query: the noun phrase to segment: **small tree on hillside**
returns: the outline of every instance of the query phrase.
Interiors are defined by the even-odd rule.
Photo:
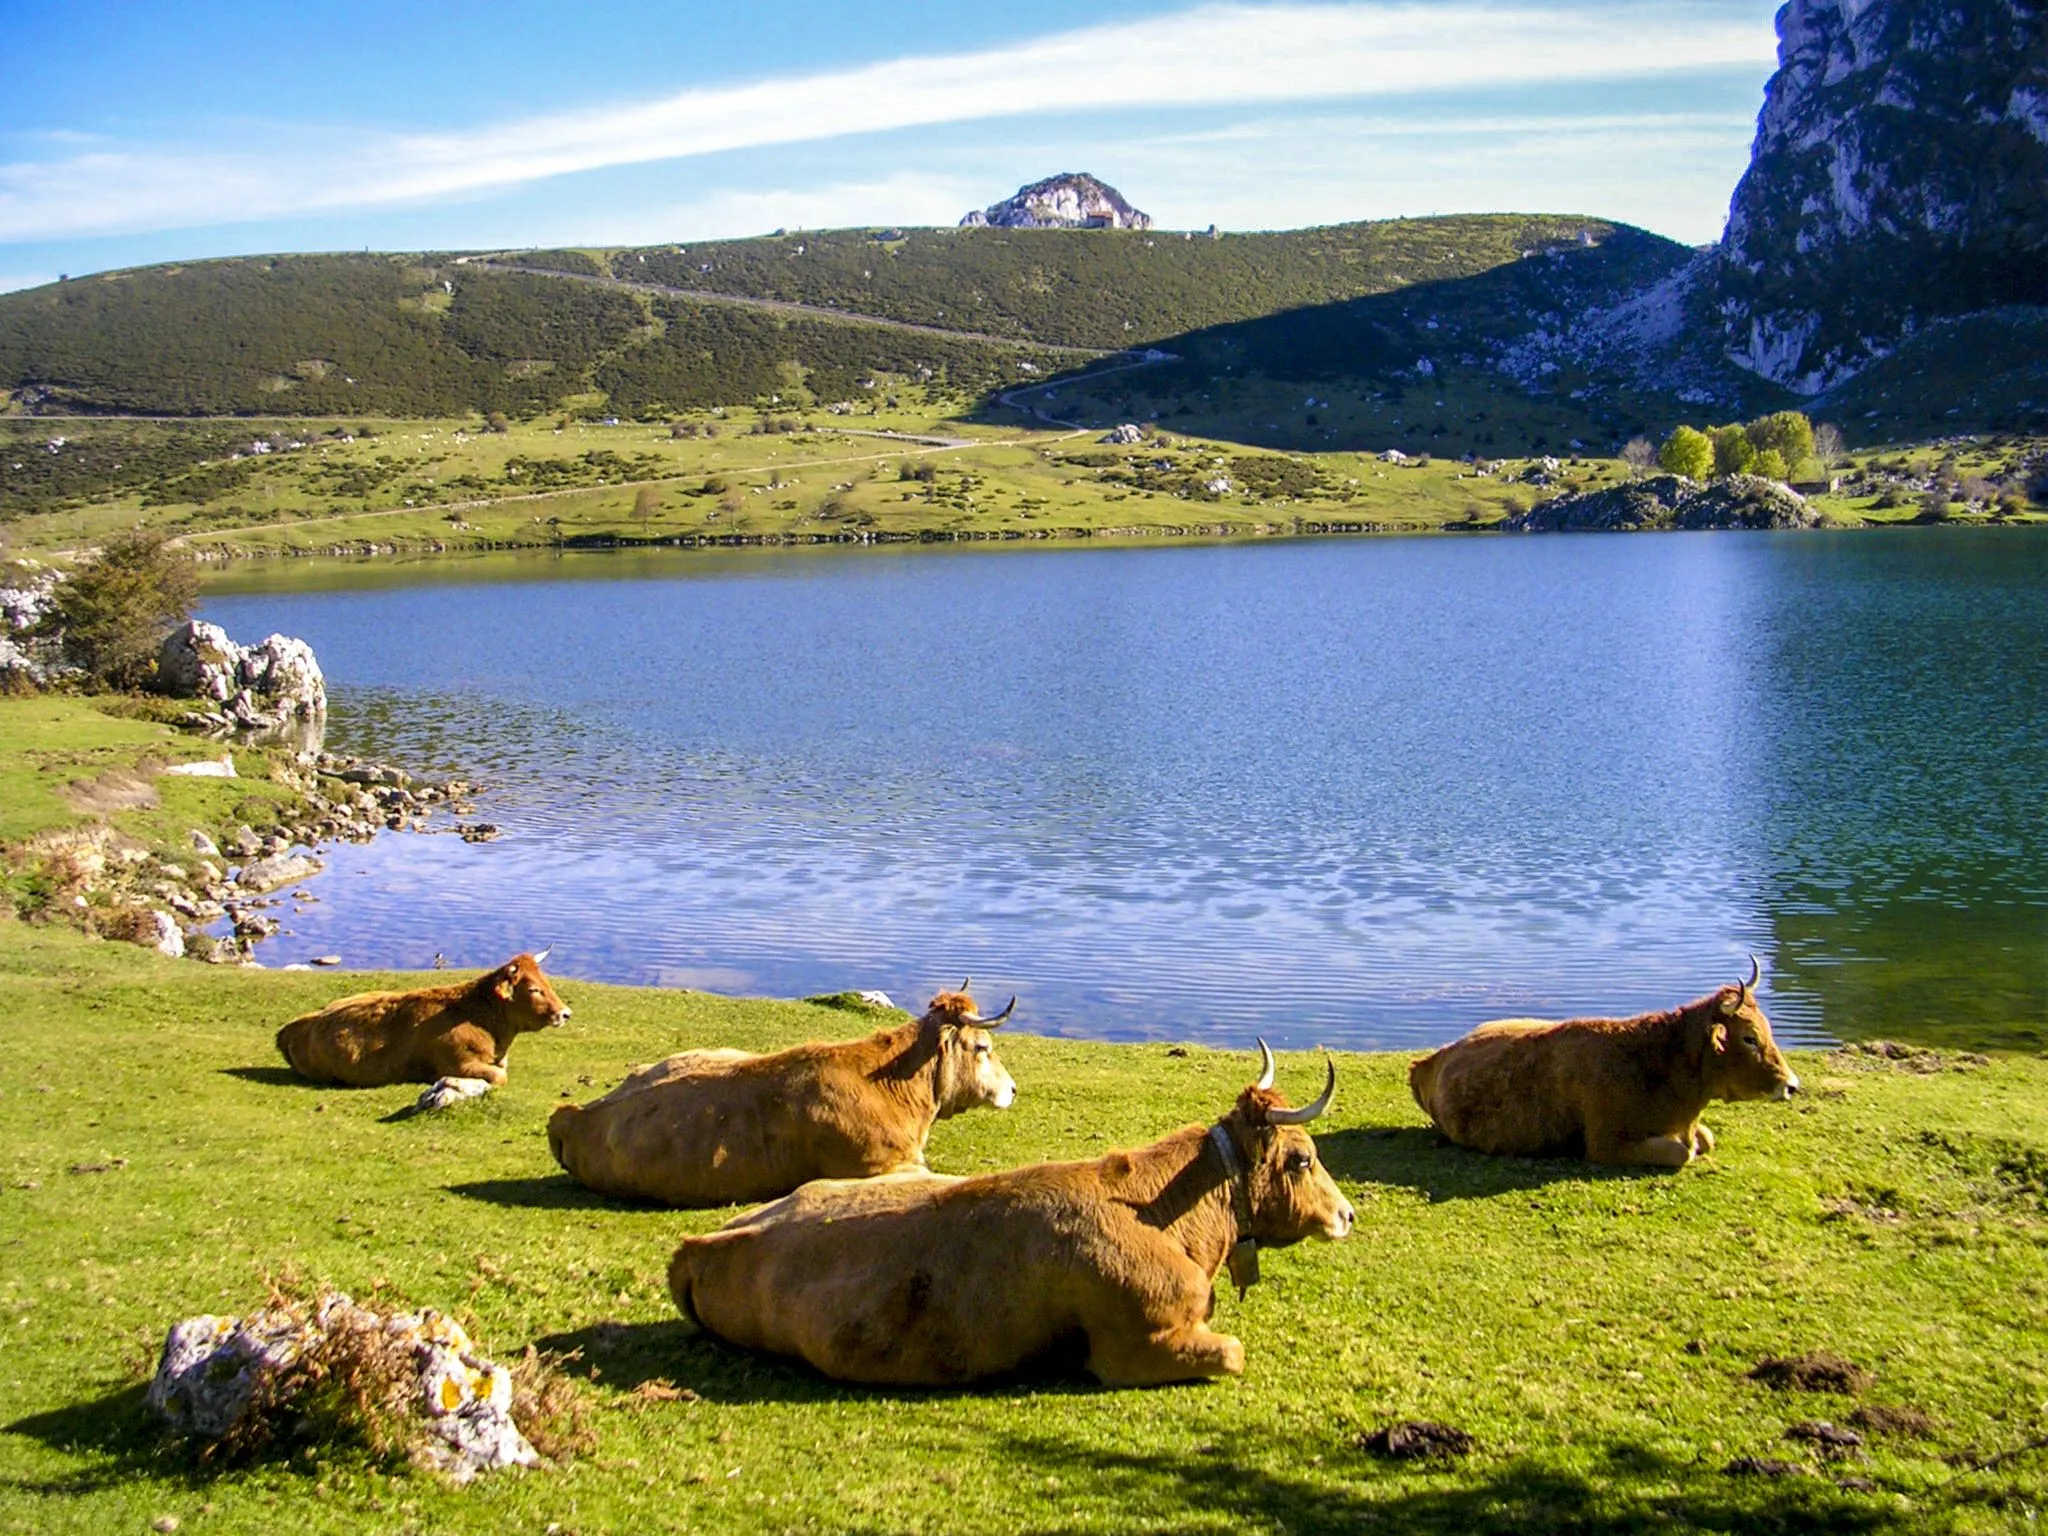
[[[1823,468],[1831,470],[1846,457],[1846,443],[1841,427],[1831,423],[1823,423],[1814,428],[1813,454]]]
[[[135,529],[112,537],[57,590],[56,606],[43,625],[46,632],[61,632],[67,656],[99,681],[117,687],[141,687],[155,675],[157,652],[167,631],[188,618],[197,595],[197,579],[190,556],[170,547],[162,535],[143,529]]]
[[[489,413],[486,419],[486,424],[489,431],[495,434],[508,434],[512,427],[507,416],[502,411],[494,411]]]
[[[1717,477],[1748,473],[1753,470],[1758,451],[1742,426],[1731,424],[1712,429],[1710,434],[1713,450],[1713,473]]]
[[[1759,476],[1781,482],[1789,479],[1790,469],[1782,453],[1776,448],[1769,448],[1758,453],[1750,471]]]
[[[656,486],[641,486],[636,492],[632,513],[634,519],[644,529],[660,510],[660,494]]]
[[[1647,438],[1639,436],[1630,440],[1621,451],[1621,457],[1633,476],[1639,476],[1647,472],[1658,463],[1658,452]]]
[[[1690,426],[1680,425],[1674,429],[1659,451],[1658,462],[1668,472],[1696,480],[1703,480],[1712,472],[1714,465],[1714,447],[1706,434]]]

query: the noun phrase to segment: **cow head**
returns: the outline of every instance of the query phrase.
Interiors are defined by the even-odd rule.
[[[982,1019],[964,981],[961,990],[941,993],[934,997],[922,1022],[923,1032],[936,1034],[937,1069],[935,1087],[936,1110],[940,1119],[984,1105],[1006,1110],[1013,1103],[1017,1089],[1014,1080],[995,1055],[990,1031],[1012,1016],[1016,1003],[1014,996],[1003,1011],[992,1018]]]
[[[1750,980],[1723,988],[1709,1000],[1703,1023],[1703,1076],[1710,1096],[1728,1100],[1786,1100],[1799,1090],[1800,1081],[1775,1044],[1767,1018],[1756,1002],[1753,990],[1761,972],[1753,955]]]
[[[1337,1240],[1350,1234],[1355,1212],[1319,1159],[1312,1138],[1303,1127],[1327,1111],[1334,1101],[1335,1061],[1328,1061],[1325,1087],[1316,1101],[1292,1110],[1272,1085],[1276,1066],[1264,1040],[1259,1041],[1264,1067],[1258,1080],[1244,1090],[1221,1126],[1242,1159],[1245,1202],[1249,1208],[1249,1229],[1240,1234],[1265,1246],[1284,1246],[1311,1237]]]
[[[515,1032],[558,1026],[571,1017],[571,1009],[563,1002],[541,970],[541,963],[550,951],[545,949],[538,954],[520,954],[484,978],[484,985],[493,999],[505,1009],[507,1019]]]

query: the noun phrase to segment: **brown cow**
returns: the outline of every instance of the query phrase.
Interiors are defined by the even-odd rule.
[[[1078,1162],[1040,1164],[966,1179],[919,1174],[853,1183],[812,1184],[709,1235],[685,1238],[669,1266],[670,1291],[686,1316],[728,1343],[796,1356],[836,1380],[899,1385],[949,1385],[1010,1373],[1078,1346],[1091,1373],[1110,1386],[1141,1385],[1242,1373],[1242,1341],[1210,1330],[1215,1274],[1227,1262],[1240,1286],[1256,1279],[1256,1246],[1347,1236],[1354,1216],[1301,1126],[1326,1111],[1334,1097],[1334,1061],[1320,1099],[1291,1111],[1271,1086],[1270,1052],[1263,1075],[1214,1126],[1189,1126],[1145,1147]]]
[[[294,1070],[313,1081],[370,1087],[410,1081],[449,1085],[444,1098],[469,1096],[507,1081],[506,1056],[516,1035],[561,1024],[572,1015],[540,969],[547,952],[523,954],[474,980],[403,992],[371,992],[344,997],[285,1025],[276,1036],[277,1047]]]
[[[608,1094],[586,1106],[562,1105],[548,1122],[549,1147],[563,1168],[590,1188],[682,1207],[768,1200],[817,1178],[857,1178],[924,1166],[926,1142],[935,1121],[984,1104],[1006,1109],[1015,1097],[1015,1083],[995,1056],[989,1031],[1011,1016],[1017,999],[993,1018],[983,1019],[964,989],[937,995],[922,1018],[856,1040],[809,1043],[765,1055],[729,1050],[689,1051],[635,1071]]]
[[[1751,978],[1675,1009],[1623,1019],[1583,1018],[1559,1022],[1525,1019],[1494,1020],[1411,1065],[1409,1077],[1415,1100],[1450,1140],[1484,1152],[1533,1156],[1580,1152],[1594,1162],[1679,1167],[1712,1150],[1715,1139],[1698,1118],[1710,1100],[1786,1099],[1799,1090],[1799,1079],[1782,1058],[1752,991],[1759,973],[1753,956]]]

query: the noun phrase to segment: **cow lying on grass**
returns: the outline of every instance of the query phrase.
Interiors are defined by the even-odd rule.
[[[549,1146],[562,1168],[591,1189],[683,1207],[769,1200],[817,1178],[857,1178],[924,1166],[925,1146],[935,1121],[984,1104],[1006,1109],[1014,1099],[1015,1083],[994,1054],[989,1031],[1011,1016],[1017,1000],[987,1020],[964,990],[936,995],[923,1018],[857,1040],[809,1043],[762,1056],[729,1049],[684,1052],[633,1073],[613,1091],[586,1106],[564,1105],[548,1123]]]
[[[1799,1079],[1783,1059],[1752,991],[1759,974],[1753,957],[1751,978],[1675,1009],[1623,1019],[1585,1018],[1556,1022],[1515,1018],[1490,1022],[1410,1066],[1409,1081],[1416,1101],[1450,1140],[1479,1151],[1533,1156],[1581,1153],[1593,1162],[1678,1168],[1713,1149],[1715,1139],[1698,1118],[1710,1100],[1787,1099],[1799,1089]]]
[[[853,1183],[814,1184],[705,1236],[685,1238],[669,1266],[670,1291],[686,1316],[729,1343],[797,1356],[832,1378],[865,1383],[945,1386],[1013,1372],[1074,1343],[1084,1348],[1087,1368],[1108,1386],[1141,1385],[1242,1373],[1245,1352],[1239,1339],[1210,1330],[1214,1276],[1227,1259],[1240,1285],[1255,1279],[1255,1245],[1347,1236],[1354,1216],[1301,1126],[1321,1115],[1334,1099],[1334,1062],[1321,1098],[1301,1109],[1288,1109],[1273,1088],[1268,1052],[1263,1075],[1214,1126],[1188,1126],[1147,1147],[1080,1162],[1042,1164],[963,1179],[922,1174]]]
[[[540,969],[545,952],[521,955],[475,980],[403,992],[372,992],[345,997],[285,1025],[275,1037],[278,1048],[294,1071],[314,1081],[367,1088],[411,1081],[435,1084],[436,1104],[486,1091],[507,1081],[506,1056],[518,1034],[562,1024],[571,1014]]]

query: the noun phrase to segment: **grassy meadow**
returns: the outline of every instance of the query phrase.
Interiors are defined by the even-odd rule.
[[[1329,532],[1409,532],[1485,528],[1551,494],[1614,484],[1630,472],[1618,459],[1566,452],[1545,484],[1532,483],[1539,459],[1489,460],[1484,472],[1458,459],[1418,455],[1398,465],[1365,451],[1275,452],[1160,427],[1139,444],[1119,445],[1006,408],[967,416],[952,399],[905,392],[846,415],[783,416],[738,408],[657,425],[553,416],[490,430],[482,420],[176,422],[0,420],[0,448],[19,469],[0,519],[6,547],[19,555],[70,552],[137,522],[162,529],[207,558],[451,551],[647,542],[804,542],[855,539],[1079,539],[1113,537],[1250,537]],[[1845,489],[1816,499],[1827,518],[1849,526],[1922,517],[1920,484],[1939,472],[1958,483],[2017,476],[2048,446],[2031,438],[1988,440],[1858,452],[1838,471]],[[1063,405],[1034,391],[1019,399],[1055,412]],[[1981,516],[1958,504],[1957,521]]]
[[[862,1016],[819,1005],[585,984],[559,956],[572,1025],[517,1044],[506,1089],[436,1117],[400,1118],[415,1090],[318,1090],[287,1075],[270,1041],[282,1020],[348,990],[421,978],[210,967],[0,914],[0,1246],[0,1532],[142,1531],[168,1516],[196,1532],[721,1531],[2025,1531],[2048,1487],[2048,1064],[2031,1056],[1802,1055],[1806,1093],[1789,1105],[1717,1106],[1715,1156],[1673,1177],[1489,1158],[1441,1146],[1407,1096],[1402,1056],[1342,1055],[1337,1104],[1316,1141],[1360,1214],[1352,1239],[1265,1255],[1265,1280],[1242,1301],[1222,1287],[1217,1324],[1246,1341],[1248,1373],[1228,1382],[1130,1393],[1054,1378],[945,1393],[854,1389],[702,1338],[674,1313],[662,1277],[675,1240],[733,1214],[643,1209],[582,1192],[549,1159],[543,1125],[555,1102],[599,1094],[631,1065],[689,1045],[763,1046],[866,1029]],[[141,1390],[168,1324],[195,1313],[249,1310],[278,1275],[455,1313],[498,1358],[535,1348],[564,1356],[583,1406],[589,1446],[555,1469],[495,1475],[466,1490],[341,1447],[240,1467],[199,1466],[162,1447]],[[1021,1088],[1016,1107],[943,1122],[931,1141],[934,1167],[963,1173],[1132,1145],[1221,1113],[1255,1070],[1255,1054],[1033,1038],[1027,996],[999,1045]],[[111,804],[100,792],[206,745],[76,699],[0,700],[0,796],[7,847],[108,818],[166,858],[189,824],[219,832],[278,787],[238,751],[245,781],[155,781],[156,803]],[[1468,1430],[1477,1447],[1454,1463],[1389,1463],[1360,1446],[1374,1428],[1413,1417]],[[1873,1373],[1856,1392],[1775,1390],[1749,1378],[1762,1359],[1827,1351]],[[1872,1426],[1849,1459],[1828,1463],[1787,1429],[1811,1420]],[[1320,1077],[1307,1053],[1282,1057],[1280,1083],[1301,1097]],[[1782,1476],[1726,1471],[1740,1457],[1783,1463]]]

